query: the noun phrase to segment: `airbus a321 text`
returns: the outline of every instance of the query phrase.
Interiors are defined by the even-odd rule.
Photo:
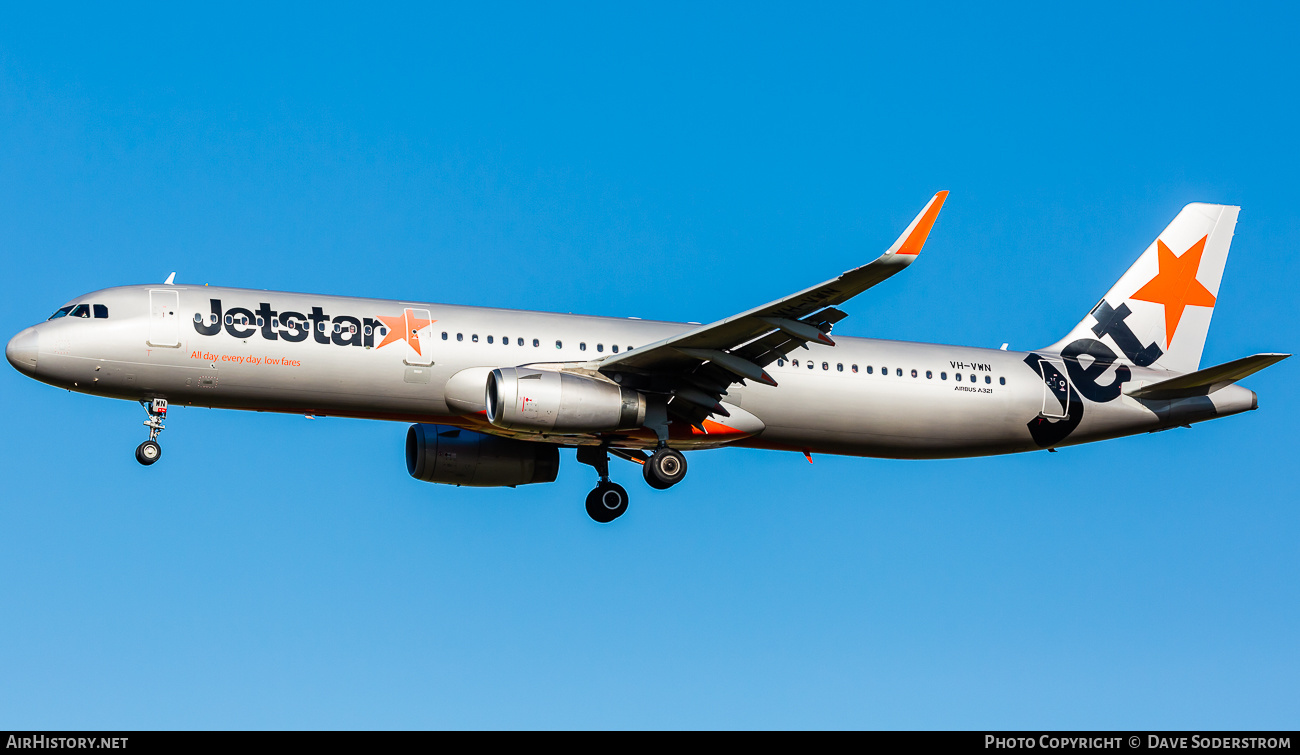
[[[413,422],[406,435],[406,468],[419,480],[455,485],[512,486],[555,481],[561,447],[576,448],[577,461],[594,467],[600,480],[586,499],[588,515],[607,523],[627,511],[628,493],[610,478],[609,455],[640,464],[648,486],[663,490],[682,482],[688,469],[684,452],[733,446],[890,458],[951,458],[1041,450],[1182,426],[1257,408],[1256,394],[1235,382],[1289,355],[1259,354],[1201,370],[1199,364],[1240,208],[1197,203],[1186,206],[1092,310],[1059,343],[1025,352],[831,336],[832,326],[847,316],[838,307],[910,265],[919,255],[948,193],[936,194],[887,251],[866,265],[766,305],[705,325],[175,284],[114,287],[79,296],[8,342],[5,356],[17,370],[56,387],[142,403],[150,436],[135,451],[140,464],[153,465],[162,455],[158,440],[169,404]]]

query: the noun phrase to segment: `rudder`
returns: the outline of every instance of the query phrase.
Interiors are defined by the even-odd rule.
[[[1135,366],[1148,366],[1183,373],[1193,372],[1198,369],[1240,207],[1196,203],[1187,205],[1093,309],[1065,338],[1047,350],[1059,352],[1078,339],[1100,339],[1115,347],[1120,359]]]

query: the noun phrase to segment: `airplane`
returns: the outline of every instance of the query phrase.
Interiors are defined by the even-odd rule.
[[[586,512],[596,522],[609,523],[627,511],[628,492],[610,479],[610,455],[638,464],[649,487],[663,490],[679,484],[688,472],[684,452],[735,446],[823,454],[909,459],[957,458],[1044,450],[1178,427],[1258,408],[1257,395],[1236,382],[1291,355],[1265,352],[1201,370],[1199,365],[1239,210],[1236,206],[1189,203],[1072,331],[1052,346],[1025,352],[829,335],[846,315],[839,306],[911,265],[921,252],[948,193],[935,195],[881,256],[834,279],[707,325],[231,288],[166,283],[108,288],[77,297],[8,341],[5,357],[21,373],[62,389],[142,403],[150,436],[135,449],[142,465],[157,463],[168,406],[178,405],[411,422],[404,447],[408,472],[418,480],[461,486],[515,486],[555,481],[561,448],[576,448],[576,461],[594,467],[599,482],[586,498]]]

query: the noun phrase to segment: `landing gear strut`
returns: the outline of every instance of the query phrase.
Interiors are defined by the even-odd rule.
[[[595,521],[603,524],[611,522],[626,512],[628,505],[628,497],[625,489],[609,479],[608,456],[606,447],[581,446],[577,447],[577,460],[581,463],[593,466],[599,474],[600,479],[596,487],[586,497],[586,509],[589,516]]]
[[[671,487],[684,479],[687,469],[686,459],[681,452],[664,446],[657,449],[644,464],[643,471],[646,482],[653,488],[663,490]]]
[[[148,466],[158,461],[161,455],[161,448],[156,439],[165,428],[163,422],[167,412],[167,401],[163,398],[140,402],[149,417],[143,424],[150,429],[150,438],[138,446],[135,452],[136,459],[140,464]]]

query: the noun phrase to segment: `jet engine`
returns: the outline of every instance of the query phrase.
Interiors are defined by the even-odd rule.
[[[409,428],[406,443],[406,464],[411,476],[424,481],[462,486],[493,487],[553,482],[557,477],[559,462],[558,447],[550,444],[502,438],[449,426],[429,424],[415,424]]]
[[[486,411],[488,420],[494,425],[505,429],[555,433],[559,434],[599,432],[639,428],[645,420],[646,401],[642,393],[607,381],[575,374],[518,367],[497,369],[489,373],[486,390]]]

